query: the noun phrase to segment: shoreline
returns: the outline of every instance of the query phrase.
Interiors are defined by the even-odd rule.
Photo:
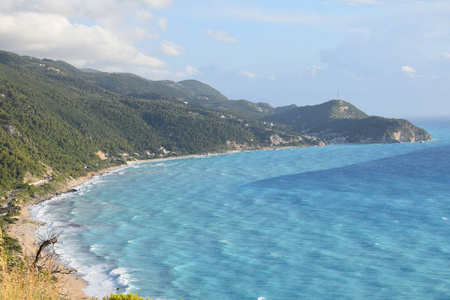
[[[27,257],[34,256],[38,247],[38,230],[43,224],[43,222],[31,218],[29,211],[28,206],[22,208],[20,215],[17,217],[18,221],[14,224],[10,225],[7,230],[8,235],[15,237],[18,241],[22,248],[22,256]],[[83,291],[87,286],[88,283],[81,278],[76,272],[68,274],[63,274],[61,273],[56,275],[60,284],[61,293],[69,299],[78,300],[88,300],[94,298],[85,295]],[[62,262],[58,262],[57,265],[61,270],[68,271],[73,270]]]
[[[235,150],[219,153],[197,154],[162,158],[128,161],[126,165],[115,166],[90,173],[86,176],[70,180],[66,183],[55,193],[44,195],[21,206],[21,213],[17,218],[17,222],[8,226],[7,233],[17,239],[22,249],[22,255],[28,257],[36,252],[38,245],[38,231],[40,227],[45,225],[45,223],[35,219],[30,216],[30,207],[52,199],[61,195],[73,192],[73,190],[85,183],[97,177],[107,173],[134,165],[143,163],[167,161],[182,159],[187,159],[206,156],[211,156],[240,153],[245,152],[262,151],[283,149],[298,148],[296,147],[272,147],[268,148],[251,150]],[[59,261],[58,266],[65,270],[75,270],[75,272],[68,274],[61,274],[59,279],[63,285],[61,287],[64,294],[68,299],[79,300],[94,300],[99,298],[88,296],[83,291],[90,283],[82,279],[82,274],[78,273],[75,269]]]
[[[38,246],[38,229],[46,224],[30,216],[30,207],[35,206],[59,196],[63,194],[71,193],[73,189],[75,189],[85,183],[99,176],[140,163],[157,162],[181,159],[186,159],[203,156],[201,154],[190,155],[132,161],[128,161],[126,165],[115,166],[90,173],[86,176],[70,180],[66,183],[55,193],[44,195],[21,206],[20,216],[15,217],[19,220],[15,223],[9,225],[6,231],[9,235],[17,239],[22,249],[22,256],[27,257],[36,253]],[[75,270],[72,274],[59,274],[58,278],[61,283],[61,288],[62,292],[67,299],[76,300],[94,300],[99,298],[88,296],[83,291],[90,283],[82,279],[82,275],[74,269],[62,262],[58,262],[58,266],[64,270]],[[242,151],[231,151],[224,153],[215,153],[210,155],[216,155],[236,153]]]
[[[35,200],[27,203],[21,207],[20,215],[15,218],[19,219],[16,223],[9,225],[6,231],[9,235],[17,239],[22,249],[22,256],[27,257],[36,253],[38,246],[38,231],[40,227],[45,225],[45,223],[31,217],[29,209],[31,207],[52,199],[62,194],[69,193],[75,188],[98,176],[108,173],[115,170],[125,168],[131,164],[123,165],[111,167],[90,173],[86,176],[68,181],[56,194],[50,194],[42,196]],[[88,284],[89,283],[82,279],[81,275],[75,270],[75,272],[68,274],[58,274],[58,280],[60,281],[62,294],[68,299],[75,300],[92,300],[98,298],[87,296],[83,290],[87,288]],[[74,270],[74,269],[70,267],[62,262],[58,262],[58,267],[65,271]]]

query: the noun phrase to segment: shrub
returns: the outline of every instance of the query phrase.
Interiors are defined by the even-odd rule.
[[[102,298],[104,299],[102,300],[149,300],[149,298],[144,299],[144,298],[138,296],[138,294],[133,294],[129,293],[125,295],[126,294],[120,293],[122,294],[112,294],[111,292],[110,296]]]
[[[14,300],[18,299],[29,300],[39,299],[54,300],[61,299],[60,294],[60,289],[55,282],[53,276],[49,276],[45,269],[39,271],[31,266],[30,262],[26,260],[22,263],[18,261],[15,261],[5,253],[3,246],[0,246],[0,268],[1,272],[0,281],[0,299],[7,300]]]

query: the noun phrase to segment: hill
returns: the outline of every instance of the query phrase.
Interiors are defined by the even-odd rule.
[[[406,120],[390,119],[370,116],[360,110],[350,103],[342,100],[332,100],[319,105],[299,107],[295,105],[275,108],[266,103],[256,103],[246,100],[229,100],[217,90],[201,82],[194,80],[188,80],[177,82],[165,80],[161,81],[150,81],[131,74],[107,74],[98,72],[90,76],[90,80],[94,83],[109,90],[126,95],[151,100],[157,98],[173,98],[173,101],[183,101],[202,106],[224,114],[238,117],[254,122],[267,122],[285,125],[284,130],[293,130],[296,134],[312,136],[327,144],[334,143],[377,143],[422,141],[431,139],[430,135],[422,129],[418,128]],[[121,77],[126,79],[119,82],[109,80],[108,84],[100,83],[100,78],[116,78]]]
[[[147,88],[143,79],[132,74],[112,74],[97,72],[83,72],[63,62],[24,57],[8,52],[0,52],[0,166],[0,188],[3,192],[20,187],[34,188],[24,183],[45,179],[49,181],[63,181],[71,177],[75,178],[110,165],[121,164],[128,160],[244,149],[254,149],[270,145],[270,136],[274,134],[287,135],[273,128],[266,128],[258,123],[253,123],[195,105],[189,105],[168,95],[160,95]],[[140,83],[142,92],[155,93],[152,101],[123,94],[123,89],[134,83],[134,93]],[[115,84],[100,86],[98,78],[115,79]],[[169,90],[165,82],[159,82],[159,92]],[[96,74],[96,84],[92,83],[91,75]],[[310,145],[305,140],[297,145]],[[172,90],[177,89],[182,84],[178,84]],[[113,88],[122,91],[114,93]],[[181,88],[180,95],[185,95]]]
[[[321,139],[327,144],[346,143],[387,143],[404,142],[425,141],[433,138],[425,130],[415,126],[407,120],[397,119],[390,119],[373,116],[369,116],[348,102],[341,100],[332,100],[319,105],[300,107],[288,107],[274,114],[263,118],[267,121],[280,123],[288,126],[300,133],[307,134],[311,134]]]
[[[176,82],[167,80],[152,81],[133,74],[107,73],[94,70],[80,70],[64,62],[18,55],[0,50],[0,196],[10,190],[19,188],[28,190],[31,194],[52,189],[52,183],[82,176],[105,167],[124,163],[129,160],[235,150],[249,150],[275,146],[307,146],[333,143],[404,142],[430,139],[429,134],[405,120],[398,120],[370,117],[349,103],[342,101],[331,101],[315,106],[298,107],[294,105],[276,108],[264,103],[255,103],[245,100],[229,100],[217,90],[199,81],[191,80]],[[38,188],[28,184],[34,181],[42,181],[46,183]]]
[[[229,99],[218,91],[210,86],[197,80],[186,80],[178,82],[168,80],[154,81],[148,80],[133,74],[93,72],[85,72],[84,77],[87,81],[107,90],[124,95],[148,100],[163,99],[169,101],[176,101],[199,105],[215,110],[245,118],[246,119],[255,121],[272,112],[274,108],[268,104],[264,103],[255,103],[245,100],[234,101]]]

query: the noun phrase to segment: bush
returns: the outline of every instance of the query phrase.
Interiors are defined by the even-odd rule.
[[[56,300],[61,300],[60,289],[55,282],[54,278],[48,274],[47,270],[38,270],[32,267],[29,260],[25,260],[24,262],[16,261],[10,257],[9,258],[1,245],[0,247],[0,270],[1,274],[0,279],[0,299],[7,300],[14,300],[18,299],[31,300],[37,299]]]
[[[109,297],[104,297],[103,300],[149,300],[149,298],[144,299],[144,298],[138,296],[138,294],[133,294],[129,293],[125,295],[126,294],[120,293],[122,294],[113,294],[111,293]]]

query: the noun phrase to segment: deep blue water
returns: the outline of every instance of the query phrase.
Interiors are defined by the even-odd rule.
[[[450,299],[450,124],[436,124],[420,124],[430,131],[436,140],[424,144],[346,145],[251,152],[136,164],[97,178],[81,186],[79,192],[53,199],[33,208],[35,216],[57,230],[64,230],[58,250],[67,261],[81,272],[90,284],[86,291],[91,296],[104,296],[117,288],[151,298],[172,299]]]

